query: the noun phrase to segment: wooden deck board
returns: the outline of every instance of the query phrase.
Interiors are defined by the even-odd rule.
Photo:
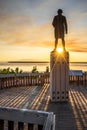
[[[87,87],[83,86],[71,86],[69,92],[69,102],[58,103],[54,103],[50,101],[49,90],[49,85],[47,84],[46,83],[43,87],[39,86],[34,86],[11,88],[0,90],[0,106],[10,107],[21,108],[31,109],[47,111],[51,111],[55,113],[56,117],[56,130],[87,130]]]

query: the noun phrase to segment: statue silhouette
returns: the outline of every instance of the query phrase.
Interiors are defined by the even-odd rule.
[[[62,39],[63,50],[65,51],[65,45],[64,34],[66,33],[67,35],[67,24],[66,17],[61,14],[63,13],[62,9],[58,9],[57,13],[59,14],[55,16],[53,20],[52,24],[54,28],[55,42],[55,46],[54,50],[58,49],[57,48],[58,40],[59,38]]]

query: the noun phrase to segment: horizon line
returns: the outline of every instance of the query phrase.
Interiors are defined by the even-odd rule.
[[[6,63],[4,62],[9,63],[50,63],[50,61],[0,61],[0,63]],[[83,61],[85,62],[79,61],[71,61],[68,63],[87,63],[87,62]]]

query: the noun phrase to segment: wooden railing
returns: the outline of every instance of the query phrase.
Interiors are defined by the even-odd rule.
[[[41,86],[45,83],[49,83],[49,73],[35,73],[37,74],[29,73],[24,73],[20,74],[15,74],[17,75],[13,74],[0,74],[0,89],[5,88],[15,87],[20,86],[32,86],[36,85]]]
[[[37,74],[29,73],[24,73],[20,74],[15,74],[17,75],[13,74],[0,74],[0,89],[13,87],[26,86],[35,86],[33,85],[44,86],[42,85],[46,84],[50,83],[50,73],[35,73]],[[81,85],[79,84],[83,85],[87,85],[87,72],[85,72],[81,75],[69,75],[69,81],[70,85],[73,84],[73,85],[76,84]]]
[[[85,85],[86,87],[87,83],[87,72],[83,72],[82,75],[72,75],[74,74],[70,75],[69,76],[69,84],[72,85]]]
[[[5,130],[7,128],[9,130],[15,130],[13,129],[20,130],[25,130],[26,127],[26,130],[55,130],[55,115],[51,112],[45,112],[33,110],[21,109],[8,108],[0,107],[0,130]]]

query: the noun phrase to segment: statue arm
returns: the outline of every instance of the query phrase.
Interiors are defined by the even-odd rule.
[[[65,29],[67,35],[68,31],[68,30],[66,17],[65,16],[64,25],[65,23]]]
[[[57,26],[56,25],[56,18],[55,16],[52,23],[53,27]]]

